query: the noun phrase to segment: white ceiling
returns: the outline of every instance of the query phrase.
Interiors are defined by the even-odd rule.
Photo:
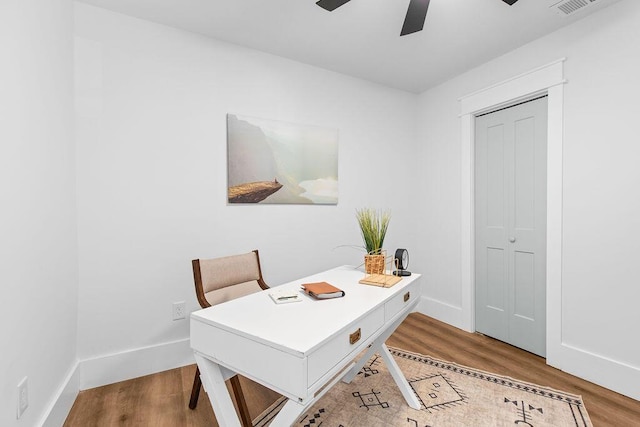
[[[353,0],[330,13],[316,5],[314,0],[80,0],[86,3],[114,11],[198,33],[399,89],[419,93],[452,77],[586,16],[618,0],[600,0],[568,16],[562,16],[549,7],[561,0],[521,0],[511,7],[501,0],[431,0],[424,30],[407,36],[399,37],[409,0]]]

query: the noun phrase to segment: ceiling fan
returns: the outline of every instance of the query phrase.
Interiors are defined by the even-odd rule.
[[[400,35],[402,36],[420,31],[423,29],[430,1],[431,0],[410,0],[410,1],[404,23]],[[318,0],[315,4],[328,11],[332,11],[345,4],[351,0]],[[511,6],[519,0],[502,0],[506,3]]]

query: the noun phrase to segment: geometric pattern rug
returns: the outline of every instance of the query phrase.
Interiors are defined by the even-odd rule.
[[[421,403],[421,410],[409,408],[381,358],[376,354],[369,360],[350,384],[339,382],[301,416],[295,425],[301,427],[358,427],[362,426],[453,427],[465,426],[484,427],[508,426],[563,427],[593,427],[581,397],[552,389],[421,355],[389,347],[390,351]],[[255,427],[267,427],[287,400],[280,399],[253,421]]]

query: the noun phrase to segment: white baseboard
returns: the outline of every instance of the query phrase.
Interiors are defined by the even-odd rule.
[[[39,424],[38,425],[44,427],[58,427],[63,425],[74,403],[79,391],[79,361],[76,360],[50,402]]]
[[[42,427],[58,427],[63,425],[71,409],[80,390],[84,390],[184,366],[195,363],[194,356],[187,339],[125,351],[75,362],[66,376],[63,382],[52,399],[39,424]]]
[[[463,330],[467,330],[464,320],[463,312],[462,308],[425,296],[421,296],[421,299],[417,307],[416,311]]]
[[[80,374],[79,389],[83,390],[143,376],[195,363],[193,352],[189,344],[189,338],[182,340],[129,350],[108,355],[82,360],[79,368]]]
[[[76,398],[79,391],[151,374],[195,363],[194,356],[189,344],[189,338],[177,341],[139,348],[108,355],[77,361],[70,370],[52,400],[39,425],[45,427],[56,427],[63,424]],[[558,349],[550,354],[547,363],[561,370],[640,401],[640,390],[637,386],[640,382],[640,369],[563,343]],[[462,309],[434,299],[422,296],[416,311],[464,330],[463,323]]]
[[[563,371],[640,401],[640,368],[629,365],[576,347],[563,342],[555,351],[548,352],[547,363]]]
[[[640,381],[640,368],[628,365],[590,352],[562,342],[556,349],[548,348],[547,353],[547,364],[566,372],[637,400],[640,400],[640,389],[638,385]],[[466,331],[462,307],[457,307],[428,297],[422,296],[416,310],[421,313]]]

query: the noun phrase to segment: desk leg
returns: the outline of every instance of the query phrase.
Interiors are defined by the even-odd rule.
[[[387,348],[386,344],[382,344],[380,354],[383,359],[384,359],[388,369],[396,383],[407,403],[411,408],[419,410],[421,407],[419,401],[413,390],[401,371],[395,360]]]
[[[343,377],[341,381],[348,384],[354,379],[363,367],[366,362],[370,360],[374,353],[379,350],[379,344],[376,339],[369,347],[366,352],[347,373]]]
[[[353,368],[343,376],[342,381],[349,384],[363,367],[366,362],[370,360],[374,353],[380,350],[382,346],[390,336],[404,320],[408,314],[407,314],[396,320],[393,324],[392,324],[377,338],[373,341],[364,355],[358,360]]]
[[[277,427],[292,426],[302,414],[304,410],[310,406],[308,405],[303,405],[296,402],[292,400],[288,400],[277,415],[273,420],[269,426]]]
[[[372,343],[367,351],[345,375],[342,379],[343,382],[348,383],[352,381],[368,360],[370,360],[374,353],[378,352],[385,362],[391,374],[407,403],[411,407],[419,410],[421,406],[419,400],[390,353],[385,342],[389,337],[405,319],[407,314],[397,320],[384,332],[377,338]]]
[[[293,400],[288,400],[277,416],[276,416],[271,424],[272,427],[289,426],[293,425],[302,414],[306,410],[332,388],[336,383],[340,381],[340,375],[336,375],[329,383],[325,384],[323,388],[315,394],[313,398],[303,403]],[[344,370],[349,370],[350,366],[346,366]],[[356,364],[353,361],[351,365]]]
[[[233,403],[226,387],[225,380],[220,366],[214,362],[201,356],[195,352],[195,358],[201,374],[201,379],[214,411],[218,424],[222,426],[237,427],[242,427],[235,410]]]

